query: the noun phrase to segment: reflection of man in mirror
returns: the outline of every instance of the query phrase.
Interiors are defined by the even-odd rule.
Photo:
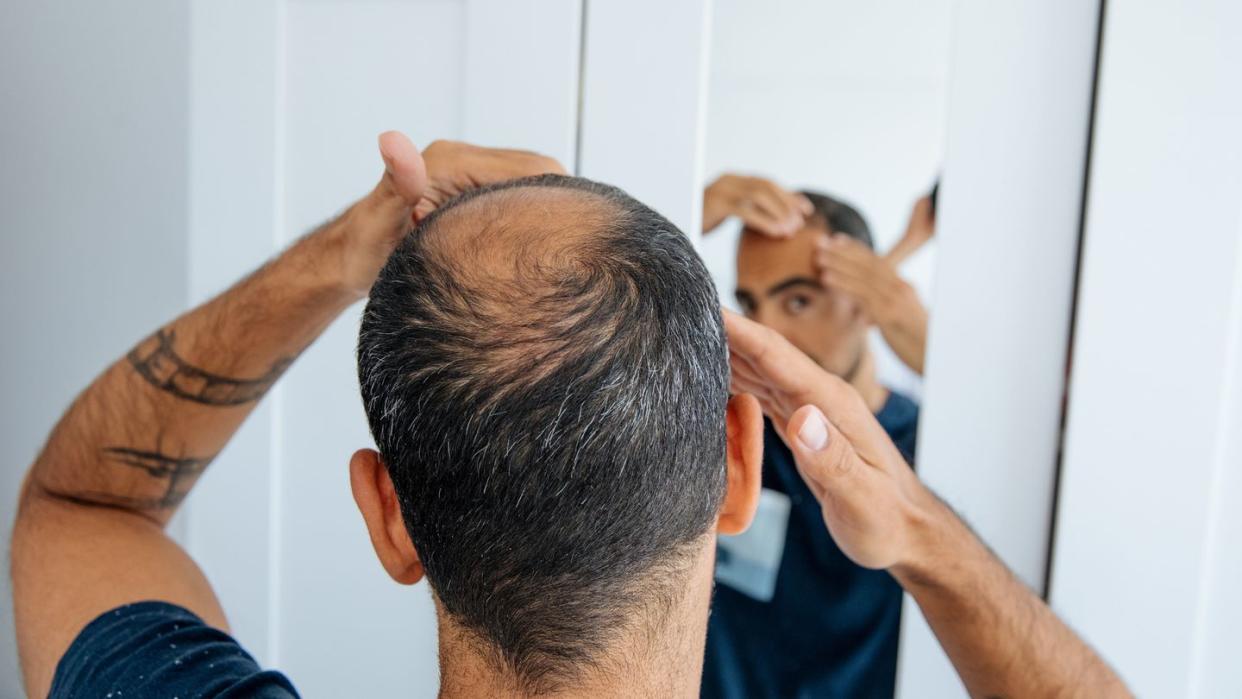
[[[849,560],[823,529],[821,507],[798,474],[792,454],[769,422],[766,426],[763,476],[764,506],[750,533],[720,541],[716,597],[709,624],[703,695],[715,697],[795,696],[891,696],[894,686],[902,595],[900,587],[887,572],[863,569]],[[927,316],[913,289],[895,273],[897,260],[876,255],[871,231],[862,215],[847,203],[818,192],[791,193],[762,178],[723,175],[705,191],[704,230],[714,228],[730,215],[740,217],[744,225],[738,249],[736,301],[747,316],[776,330],[824,368],[852,384],[905,457],[913,464],[919,408],[912,400],[883,386],[877,378],[875,361],[868,344],[868,330],[874,323],[904,362],[921,372]],[[931,234],[930,199],[917,203],[906,238],[893,252],[903,257]]]

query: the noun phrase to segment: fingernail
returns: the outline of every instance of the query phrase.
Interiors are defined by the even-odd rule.
[[[821,413],[816,408],[812,415],[804,422],[798,433],[798,439],[807,450],[814,451],[821,451],[826,447],[828,440],[828,435],[826,422]]]

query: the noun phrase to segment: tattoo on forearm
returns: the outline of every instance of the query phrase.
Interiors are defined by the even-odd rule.
[[[265,394],[292,362],[291,358],[281,358],[263,376],[253,379],[239,379],[220,376],[191,365],[176,353],[172,345],[175,337],[173,330],[160,329],[133,349],[126,357],[134,369],[152,386],[181,398],[207,405],[226,406],[238,405],[257,400]]]
[[[110,447],[103,450],[105,457],[115,462],[142,470],[152,477],[167,480],[163,496],[146,498],[97,493],[84,493],[83,496],[107,504],[145,509],[161,509],[177,507],[188,493],[195,477],[204,471],[213,458],[175,457],[158,452],[119,447]]]

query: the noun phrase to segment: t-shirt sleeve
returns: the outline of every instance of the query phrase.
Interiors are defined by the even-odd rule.
[[[205,624],[199,617],[184,608],[163,602],[147,601],[122,606],[104,613],[88,624],[76,638],[58,664],[49,695],[53,698],[88,697],[115,699],[158,697],[162,699],[235,698],[289,699],[299,696],[290,681],[280,672],[262,670],[254,659],[228,634]]]

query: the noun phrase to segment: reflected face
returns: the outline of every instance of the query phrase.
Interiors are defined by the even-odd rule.
[[[813,261],[815,241],[828,234],[821,222],[811,222],[789,239],[775,239],[748,229],[743,231],[738,250],[736,300],[746,316],[776,330],[825,369],[848,380],[856,370],[863,356],[867,328],[857,302],[843,294],[829,290],[820,283]]]

